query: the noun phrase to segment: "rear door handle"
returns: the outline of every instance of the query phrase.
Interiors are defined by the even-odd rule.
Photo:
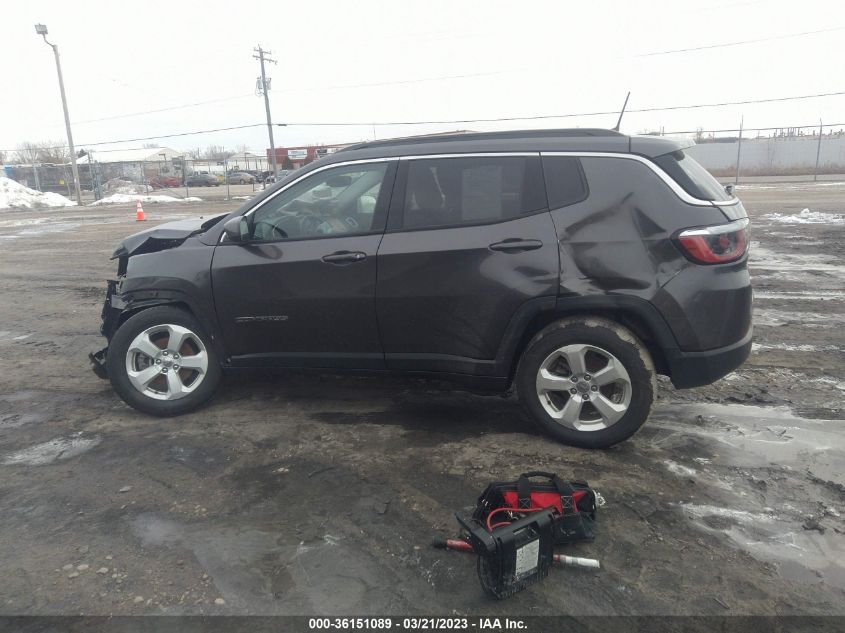
[[[489,245],[489,250],[498,251],[509,253],[513,253],[539,249],[543,244],[540,240],[530,239],[509,238],[500,242],[494,243]]]
[[[323,256],[322,261],[333,264],[346,264],[366,260],[366,253],[362,252],[339,251],[334,253]]]

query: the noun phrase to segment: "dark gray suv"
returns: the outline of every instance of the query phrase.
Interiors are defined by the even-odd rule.
[[[577,129],[447,135],[362,143],[335,153],[287,176],[233,213],[208,220],[174,222],[128,237],[117,250],[118,278],[109,283],[102,328],[110,346],[91,356],[96,369],[132,407],[154,415],[174,415],[194,409],[212,396],[224,369],[244,367],[272,367],[409,372],[454,380],[477,390],[505,392],[514,388],[533,419],[557,440],[584,447],[605,447],[630,437],[645,421],[656,394],[655,374],[666,374],[679,389],[711,383],[740,365],[750,352],[752,293],[747,269],[748,219],[743,206],[683,150],[692,143],[660,137],[631,137],[607,130]]]

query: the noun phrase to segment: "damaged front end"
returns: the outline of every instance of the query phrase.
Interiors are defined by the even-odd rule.
[[[200,218],[170,222],[132,235],[126,238],[113,253],[111,260],[118,259],[117,278],[108,280],[106,296],[101,313],[101,333],[109,343],[122,322],[123,316],[127,311],[136,311],[140,308],[162,302],[168,291],[159,285],[153,290],[145,288],[147,279],[162,280],[168,278],[162,271],[135,272],[134,277],[129,270],[129,261],[131,257],[175,249],[191,238],[203,233],[227,216],[223,214],[210,219]],[[102,379],[108,379],[106,366],[107,347],[89,354],[93,372]],[[131,291],[127,292],[124,283],[128,279]],[[173,279],[172,286],[178,286],[178,280]],[[167,267],[166,262],[161,262],[162,266]]]
[[[127,304],[118,293],[119,280],[113,279],[107,281],[107,291],[101,314],[101,322],[100,333],[110,341],[119,324],[120,316]],[[97,352],[89,353],[89,358],[92,363],[92,369],[97,376],[102,379],[108,379],[105,362],[108,346]]]

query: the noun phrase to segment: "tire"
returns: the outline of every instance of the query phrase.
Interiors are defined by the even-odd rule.
[[[241,179],[239,182],[239,184],[243,185],[247,183],[246,182],[244,179]]]
[[[656,374],[652,358],[646,347],[631,331],[608,319],[588,316],[562,319],[548,326],[533,337],[527,346],[520,360],[516,378],[517,393],[524,407],[541,429],[562,443],[583,448],[606,448],[630,438],[646,421],[656,394]]]
[[[220,380],[221,370],[218,356],[209,337],[195,318],[186,311],[170,306],[161,306],[144,310],[128,319],[115,333],[108,348],[106,366],[112,386],[124,402],[142,412],[157,416],[174,416],[196,409],[212,397]],[[142,393],[140,385],[146,385]]]

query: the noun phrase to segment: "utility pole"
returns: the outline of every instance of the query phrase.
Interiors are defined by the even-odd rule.
[[[739,131],[737,151],[736,166],[735,185],[739,184],[740,173],[740,169],[741,149],[743,129],[744,119],[744,114],[741,119]]]
[[[273,127],[269,99],[269,89],[266,77],[265,66],[265,62],[276,64],[278,62],[266,56],[272,53],[263,49],[259,46],[253,50],[258,54],[252,57],[260,61],[261,73],[261,78],[260,89],[263,94],[265,105],[267,124],[271,153],[272,174],[275,178],[277,171],[277,166],[273,132]]]
[[[36,33],[42,36],[44,41],[52,47],[54,53],[64,114],[67,135],[77,202],[78,206],[82,206],[82,200],[76,156],[73,140],[65,91],[59,55],[58,46],[51,43],[45,38],[48,32],[46,25],[36,23],[35,27]]]
[[[820,155],[821,143],[822,139],[823,127],[822,120],[820,119],[819,135],[817,143],[817,150],[815,163],[814,174],[814,181],[817,181],[818,175],[818,171]]]

